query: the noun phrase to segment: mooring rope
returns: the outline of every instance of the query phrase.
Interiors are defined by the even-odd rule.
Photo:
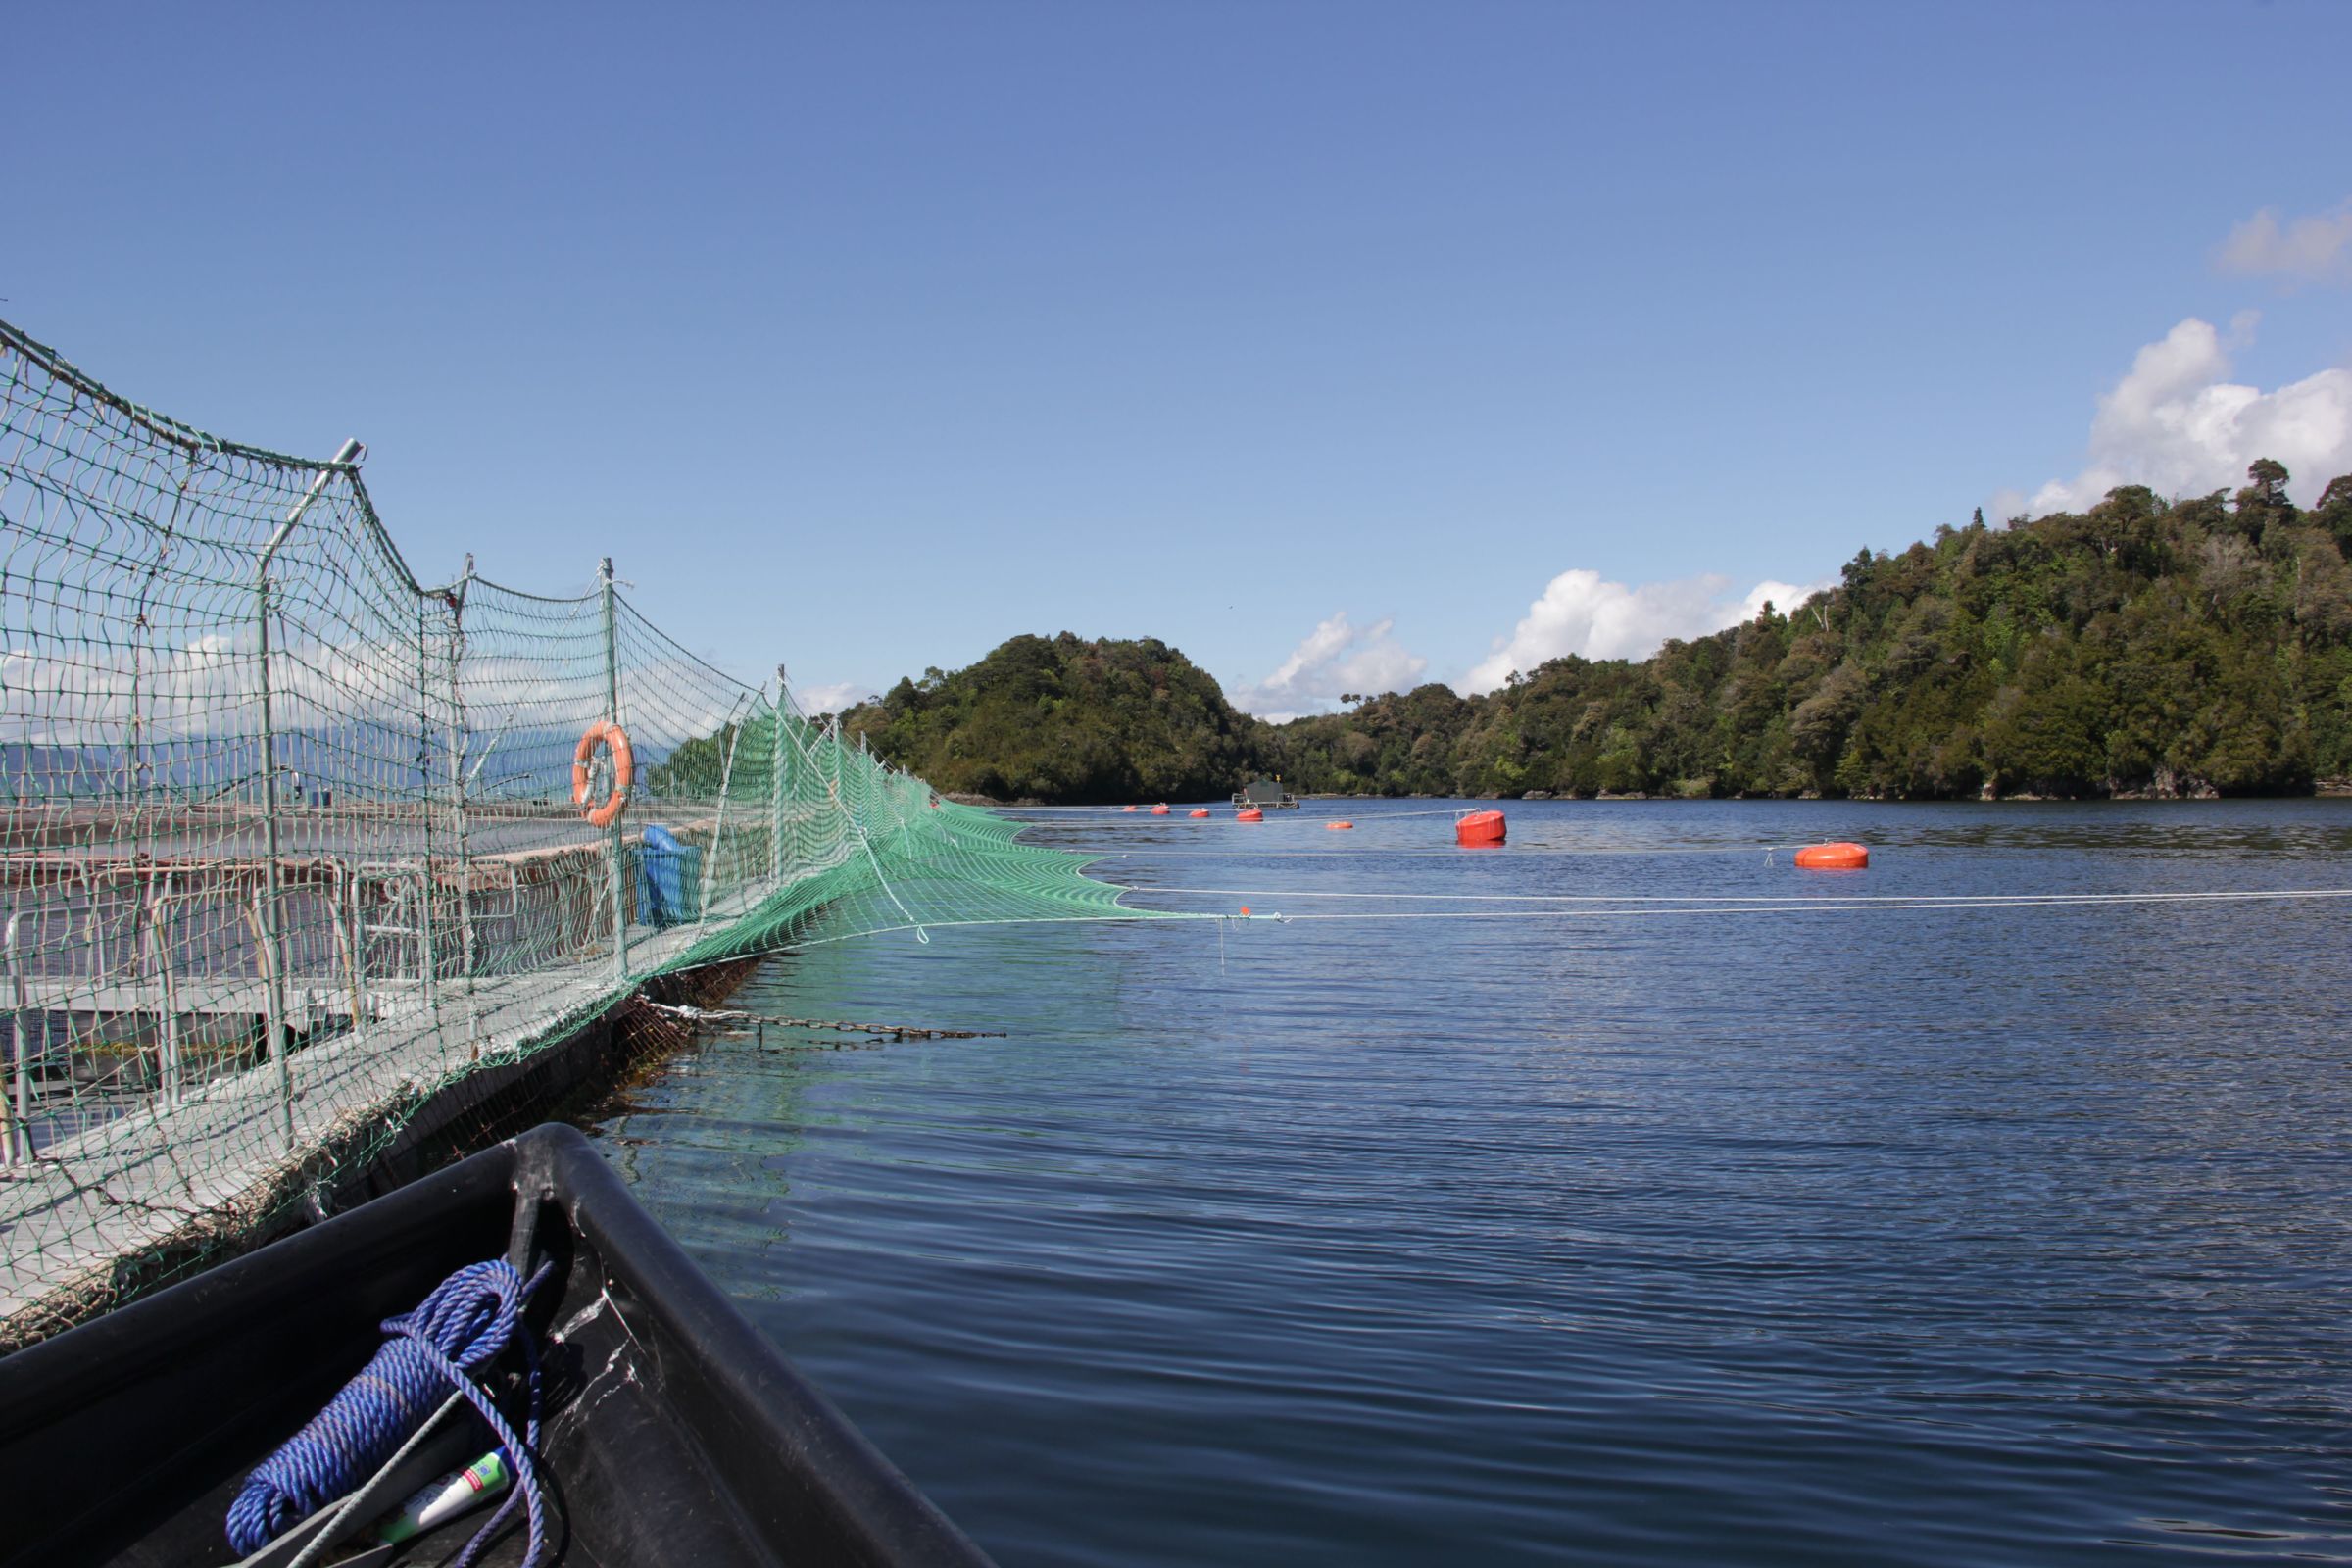
[[[1349,843],[1317,850],[1262,850],[1250,845],[1219,849],[1162,846],[1120,847],[1088,845],[1070,846],[1028,840],[1034,846],[1103,859],[1131,858],[1216,858],[1222,859],[1424,858],[1461,860],[1467,856],[1489,853],[1457,847],[1416,849]],[[1746,843],[1721,846],[1620,846],[1574,848],[1512,845],[1507,854],[1513,861],[1535,858],[1583,858],[1620,856],[1650,858],[1684,855],[1770,854],[1805,848],[1804,844]]]
[[[1456,910],[1415,909],[1296,913],[1261,910],[1239,918],[1247,922],[1355,921],[1654,918],[1698,915],[1775,915],[1827,913],[2182,905],[2238,902],[2324,902],[2352,898],[2352,888],[2180,892],[1953,896],[1855,896],[1836,899],[1736,900],[1730,897],[1686,902],[1641,901],[1634,896],[1593,899],[1601,907],[1551,907]],[[1258,898],[1296,898],[1316,896],[1294,891],[1244,895]]]
[[[523,1568],[536,1568],[547,1541],[543,1496],[534,1457],[540,1434],[540,1375],[536,1348],[527,1332],[518,1339],[527,1364],[530,1406],[525,1435],[518,1436],[474,1375],[515,1342],[522,1306],[552,1266],[543,1263],[527,1283],[503,1258],[464,1266],[441,1283],[414,1310],[382,1321],[388,1342],[310,1423],[255,1469],[226,1515],[228,1544],[241,1555],[250,1555],[328,1502],[362,1485],[402,1446],[453,1388],[470,1402],[495,1434],[513,1468],[528,1518],[529,1542]],[[458,1557],[459,1568],[469,1566],[513,1509],[512,1494]]]
[[[2048,904],[2195,902],[2352,897],[2352,888],[1990,894],[1843,894],[1830,898],[1785,895],[1487,894],[1460,894],[1148,886],[1137,887],[1138,892],[1276,899],[1348,899],[1403,902],[1457,902],[1711,906],[1728,906],[1803,909],[1840,907],[2026,906]]]

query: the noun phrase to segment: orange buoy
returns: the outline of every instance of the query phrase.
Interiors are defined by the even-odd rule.
[[[1851,841],[1817,845],[1798,850],[1794,857],[1794,864],[1800,868],[1819,869],[1855,870],[1866,868],[1869,862],[1869,852],[1866,846]]]
[[[590,762],[597,744],[604,744],[611,755],[613,776],[612,793],[602,806],[582,811],[590,825],[603,828],[615,820],[624,808],[627,792],[633,778],[633,753],[627,733],[614,721],[598,720],[591,724],[577,743],[572,770],[572,797],[575,807],[587,808],[590,783]]]
[[[1241,906],[1239,911],[1242,916],[1248,916],[1251,913],[1250,906]]]
[[[1246,822],[1263,821],[1263,811],[1255,808],[1250,808],[1240,810],[1236,815],[1236,820]]]
[[[1160,815],[1169,815],[1170,808],[1163,803],[1154,805],[1151,809],[1150,814]]]
[[[1326,830],[1350,830],[1355,826],[1351,821],[1344,820],[1336,820],[1325,823]]]
[[[1208,818],[1212,813],[1206,808],[1197,808],[1189,811],[1189,816],[1195,818]]]
[[[1121,811],[1131,813],[1138,810],[1138,807],[1132,804],[1122,807]]]
[[[1506,830],[1504,814],[1495,808],[1470,812],[1458,818],[1456,824],[1457,844],[1464,847],[1491,847],[1504,844]]]

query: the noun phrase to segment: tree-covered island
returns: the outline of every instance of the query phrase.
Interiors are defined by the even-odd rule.
[[[1252,771],[1277,772],[1300,792],[1390,795],[1659,794],[1693,798],[1808,795],[1905,798],[2301,793],[2352,769],[2352,475],[2335,478],[2309,512],[2287,500],[2285,468],[2264,459],[2241,490],[2168,502],[2142,486],[2118,487],[2087,512],[1944,529],[1897,554],[1859,552],[1832,589],[1707,637],[1670,642],[1647,661],[1558,659],[1468,699],[1439,684],[1360,700],[1348,711],[1269,725],[1234,710],[1212,678],[1162,642],[1017,636],[962,671],[930,671],[841,716],[884,757],[951,792],[1005,800],[1078,803],[1220,797]]]

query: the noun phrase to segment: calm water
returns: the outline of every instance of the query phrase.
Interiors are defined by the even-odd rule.
[[[1008,1030],[1009,1039],[817,1051],[714,1043],[680,1060],[604,1125],[607,1152],[687,1248],[928,1493],[1005,1563],[2142,1563],[2152,1551],[2244,1560],[2352,1560],[2352,1046],[2343,1025],[2352,901],[2284,903],[1335,920],[1011,928],[852,942],[770,962],[739,999],[759,1010]],[[1062,815],[1032,838],[1145,851],[1097,869],[1148,891],[1157,906],[1363,915],[1494,905],[1303,898],[1304,891],[1813,897],[2352,886],[2352,801],[2081,807],[1514,803],[1509,850],[1460,853],[1429,803],[1348,804],[1355,834],[1323,832],[1328,807],[1268,821]],[[1690,851],[1845,837],[1872,842],[1877,863],[1858,876],[1795,872],[1785,855]]]

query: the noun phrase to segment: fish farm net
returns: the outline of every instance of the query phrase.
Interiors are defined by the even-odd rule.
[[[324,462],[220,441],[119,397],[0,321],[0,887],[5,893],[0,1009],[0,1348],[27,1341],[271,1225],[318,1186],[321,1167],[361,1168],[451,1086],[516,1067],[621,1004],[649,980],[767,951],[863,933],[1033,920],[1152,917],[1082,873],[1083,858],[1016,844],[1017,825],[941,798],[800,711],[782,678],[751,687],[697,658],[631,608],[606,563],[587,593],[541,597],[465,571],[441,587],[417,582],[368,501],[354,443]]]

